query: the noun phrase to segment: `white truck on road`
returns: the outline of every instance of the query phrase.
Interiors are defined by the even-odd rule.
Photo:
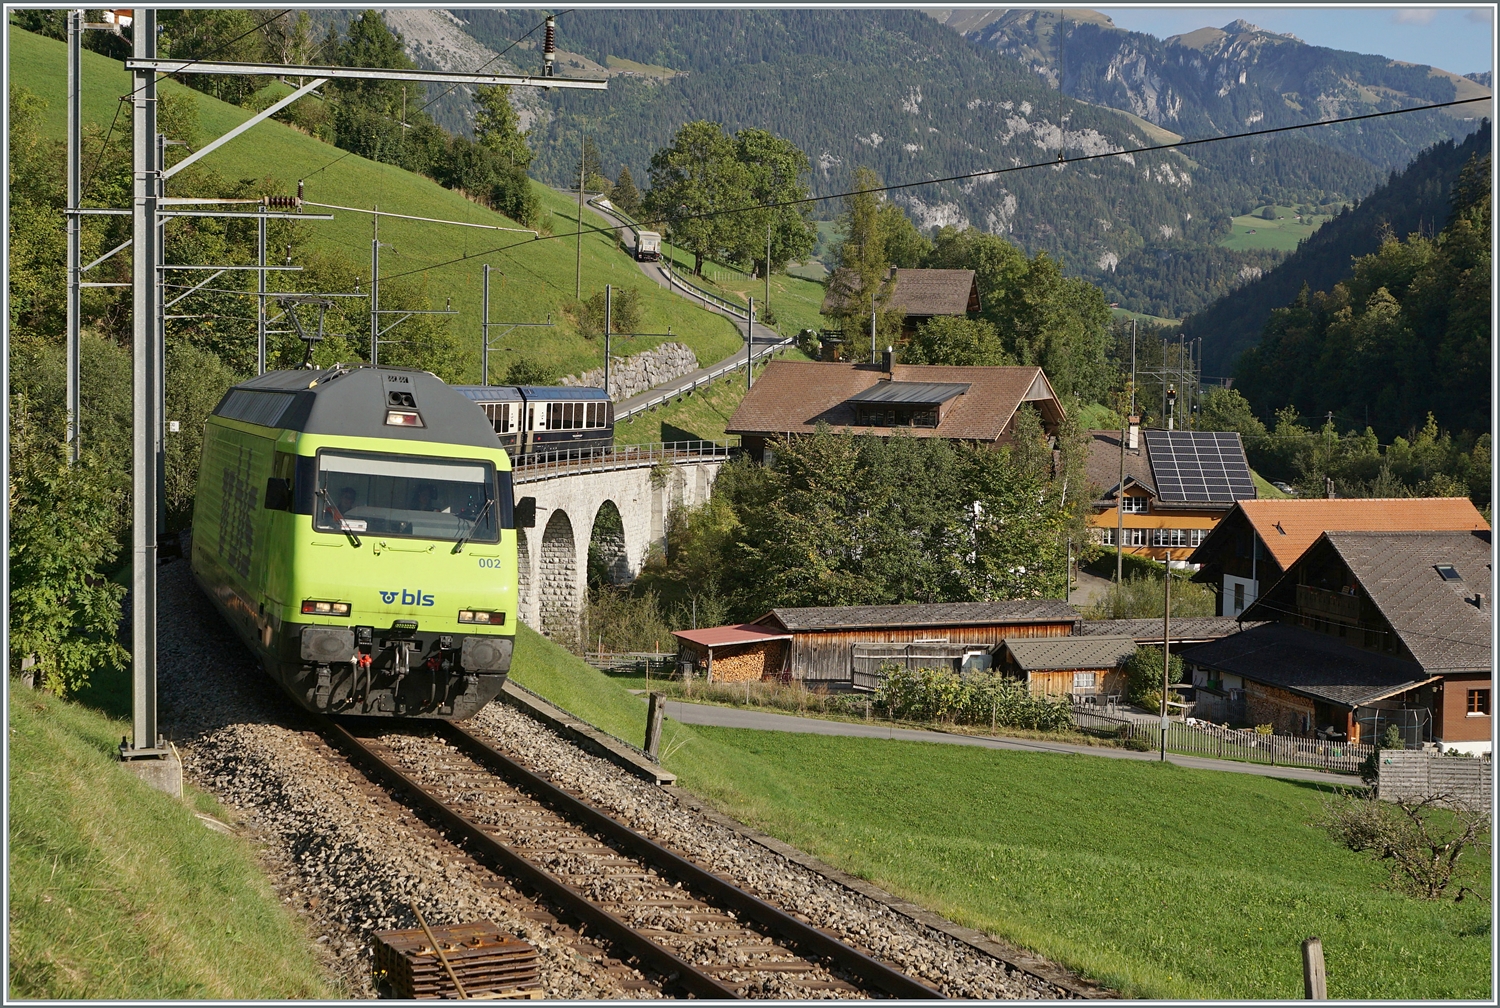
[[[637,243],[635,251],[635,258],[639,261],[659,261],[661,257],[661,235],[657,232],[641,230],[636,232],[637,236]]]

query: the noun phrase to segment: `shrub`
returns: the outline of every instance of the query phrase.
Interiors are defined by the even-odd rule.
[[[633,288],[618,288],[611,292],[609,308],[610,332],[615,333],[632,333],[639,330],[641,323],[641,300],[639,291]],[[585,335],[591,337],[602,335],[605,331],[606,295],[601,289],[584,302],[579,318],[580,331]]]
[[[1059,731],[1073,727],[1070,699],[1034,696],[1024,685],[1012,679],[989,673],[962,676],[949,669],[909,669],[889,663],[881,668],[884,678],[875,701],[893,717],[917,720],[941,720],[974,725],[995,724],[1041,731]]]
[[[1124,667],[1128,680],[1128,697],[1131,703],[1150,711],[1160,711],[1162,675],[1162,649],[1158,647],[1139,647],[1126,661]],[[1171,685],[1183,680],[1183,664],[1179,655],[1173,653],[1167,679]]]
[[[1471,847],[1482,850],[1489,848],[1489,813],[1467,807],[1440,794],[1416,801],[1385,802],[1366,791],[1363,795],[1335,795],[1323,803],[1324,816],[1318,824],[1351,851],[1367,853],[1387,863],[1393,887],[1414,897],[1430,900],[1445,898],[1452,886],[1458,886],[1454,902],[1461,902],[1469,893],[1484,898],[1482,893],[1468,885],[1459,859]],[[1445,803],[1452,809],[1438,808]]]

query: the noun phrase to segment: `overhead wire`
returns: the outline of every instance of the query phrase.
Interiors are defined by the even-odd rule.
[[[482,64],[477,69],[468,72],[478,73],[501,57],[523,41],[546,23],[545,18],[524,35]],[[355,152],[347,151],[302,178],[304,182],[313,176],[341,161]],[[458,87],[456,82],[446,91],[424,104],[418,111],[424,111]],[[562,13],[572,13],[571,10]]]
[[[1493,100],[1490,95],[1433,104],[1218,136],[1106,152],[965,173],[913,182],[886,185],[819,196],[811,196],[637,222],[641,225],[673,223],[847,198],[852,196],[889,192],[1011,173],[1038,168],[1052,168],[1066,164],[1077,164],[1101,159],[1172,150],[1180,148],[1355,122],[1415,112],[1440,109],[1476,102]],[[496,248],[470,254],[384,278],[391,279],[459,263],[470,259],[504,251],[530,242],[514,242]],[[581,227],[577,230],[533,238],[531,242],[572,237],[582,234],[611,233],[617,229],[611,227]]]

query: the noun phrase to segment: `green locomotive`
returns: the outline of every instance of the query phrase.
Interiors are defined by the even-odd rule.
[[[481,410],[430,373],[400,368],[358,366],[268,373],[230,389],[207,422],[194,513],[191,563],[198,582],[271,676],[303,707],[319,713],[463,719],[474,714],[499,693],[510,666],[518,611],[517,544],[510,461]]]

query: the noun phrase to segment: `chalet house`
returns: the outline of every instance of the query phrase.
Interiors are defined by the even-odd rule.
[[[1204,539],[1189,560],[1200,567],[1193,579],[1218,588],[1219,616],[1237,617],[1276,581],[1324,531],[1468,531],[1489,529],[1488,523],[1468,498],[1410,498],[1406,499],[1306,499],[1241,501]]]
[[[790,635],[789,675],[810,685],[875,687],[879,666],[890,663],[912,667],[949,667],[956,670],[989,668],[992,648],[1004,640],[1028,637],[1063,637],[1071,635],[1079,615],[1063,601],[1039,599],[1014,601],[790,608],[776,608],[749,626],[775,634]]]
[[[909,269],[891,268],[885,277],[883,291],[890,291],[885,310],[903,313],[903,337],[910,338],[922,323],[939,316],[964,316],[982,309],[974,271],[961,269]],[[859,278],[846,268],[838,268],[830,278],[825,297],[820,310],[823,315],[842,316],[847,314],[846,300],[861,289]],[[854,340],[854,334],[848,334],[845,339]]]
[[[1021,405],[1029,402],[1040,414],[1044,431],[1053,434],[1064,417],[1063,408],[1040,367],[978,367],[771,361],[726,425],[726,432],[739,435],[744,449],[753,458],[765,462],[767,448],[784,436],[813,433],[819,424],[860,434],[887,438],[899,430],[912,437],[932,437],[994,445],[1009,443],[1013,436],[1016,414]]]
[[[1121,534],[1124,551],[1162,561],[1170,549],[1174,562],[1186,561],[1190,550],[1200,545],[1220,520],[1240,501],[1257,497],[1238,433],[1182,430],[1155,430],[1132,427],[1125,437],[1123,481],[1121,477],[1121,432],[1092,430],[1086,469],[1091,484],[1104,490],[1093,506],[1090,524],[1099,543],[1113,548]],[[1123,508],[1123,531],[1119,528]]]
[[[1240,721],[1274,724],[1278,730],[1371,742],[1393,724],[1401,728],[1410,743],[1431,742],[1470,753],[1490,752],[1491,741],[1491,547],[1489,530],[1473,531],[1371,532],[1325,531],[1244,614],[1246,618],[1276,621],[1183,652],[1195,682],[1223,690],[1241,710]]]
[[[1137,644],[1133,637],[1122,635],[1091,635],[1085,636],[1008,638],[996,651],[994,666],[998,671],[1024,681],[1031,693],[1053,696],[1072,696],[1079,699],[1100,696],[1121,696],[1127,691],[1122,665],[1136,652]]]
[[[709,682],[746,682],[778,677],[785,671],[791,638],[789,634],[770,631],[763,627],[742,624],[738,625],[679,631],[672,633],[678,640],[677,664],[679,668],[692,670],[689,674],[702,676]]]

